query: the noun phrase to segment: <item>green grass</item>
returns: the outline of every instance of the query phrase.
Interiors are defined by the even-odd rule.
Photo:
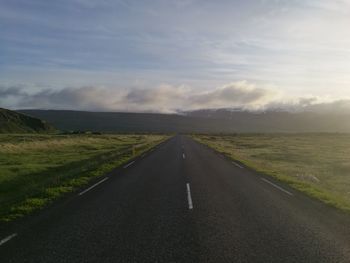
[[[58,131],[53,127],[44,121],[24,114],[18,113],[18,112],[0,108],[0,133],[53,133]]]
[[[0,138],[0,221],[10,221],[28,214],[47,205],[64,194],[73,191],[86,184],[92,179],[101,176],[124,163],[136,155],[140,154],[169,137],[160,135],[11,135],[2,134]]]
[[[345,211],[350,212],[350,134],[239,134],[223,136],[193,135],[195,139],[260,172],[280,180],[305,193],[326,203]]]

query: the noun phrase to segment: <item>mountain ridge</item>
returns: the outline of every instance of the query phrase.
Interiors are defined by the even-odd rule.
[[[204,110],[188,112],[184,115],[176,114],[146,113],[114,112],[95,112],[63,110],[19,110],[18,112],[24,113],[45,120],[61,130],[83,130],[107,132],[146,132],[171,133],[175,132],[180,133],[235,133],[246,132],[250,133],[297,132],[342,132],[346,133],[350,132],[350,114],[321,114],[310,112],[301,112],[297,113],[277,111],[255,112],[242,111]],[[212,116],[207,116],[209,111]]]
[[[0,133],[43,133],[54,132],[55,128],[44,121],[40,119],[30,116],[26,114],[2,108],[0,108]]]

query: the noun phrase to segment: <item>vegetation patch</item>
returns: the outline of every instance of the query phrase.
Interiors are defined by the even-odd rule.
[[[209,135],[193,135],[192,137],[198,141],[209,146],[235,160],[239,161],[249,167],[259,172],[273,177],[303,192],[328,204],[350,213],[350,134],[236,134],[234,135],[217,136]]]
[[[168,136],[158,135],[37,135],[16,135],[2,134],[0,138],[0,221],[10,221],[28,214],[47,205],[63,195],[87,184],[92,179],[103,175],[168,138]]]
[[[0,133],[53,133],[58,131],[53,127],[44,121],[21,113],[1,108],[0,109]]]

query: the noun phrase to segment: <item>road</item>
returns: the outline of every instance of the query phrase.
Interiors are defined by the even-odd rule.
[[[101,178],[89,187],[71,195],[47,209],[15,224],[7,229],[1,231],[0,262],[132,262],[318,262],[350,262],[350,222],[347,216],[284,185],[227,159],[221,155],[185,136],[176,136],[145,155]]]

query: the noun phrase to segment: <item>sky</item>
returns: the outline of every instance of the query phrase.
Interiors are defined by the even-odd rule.
[[[13,109],[28,108],[124,111],[141,111],[172,112],[204,108],[238,107],[253,110],[273,107],[300,108],[321,104],[342,105],[350,99],[350,0],[151,0],[62,0],[58,1],[36,0],[0,0],[0,106]]]

